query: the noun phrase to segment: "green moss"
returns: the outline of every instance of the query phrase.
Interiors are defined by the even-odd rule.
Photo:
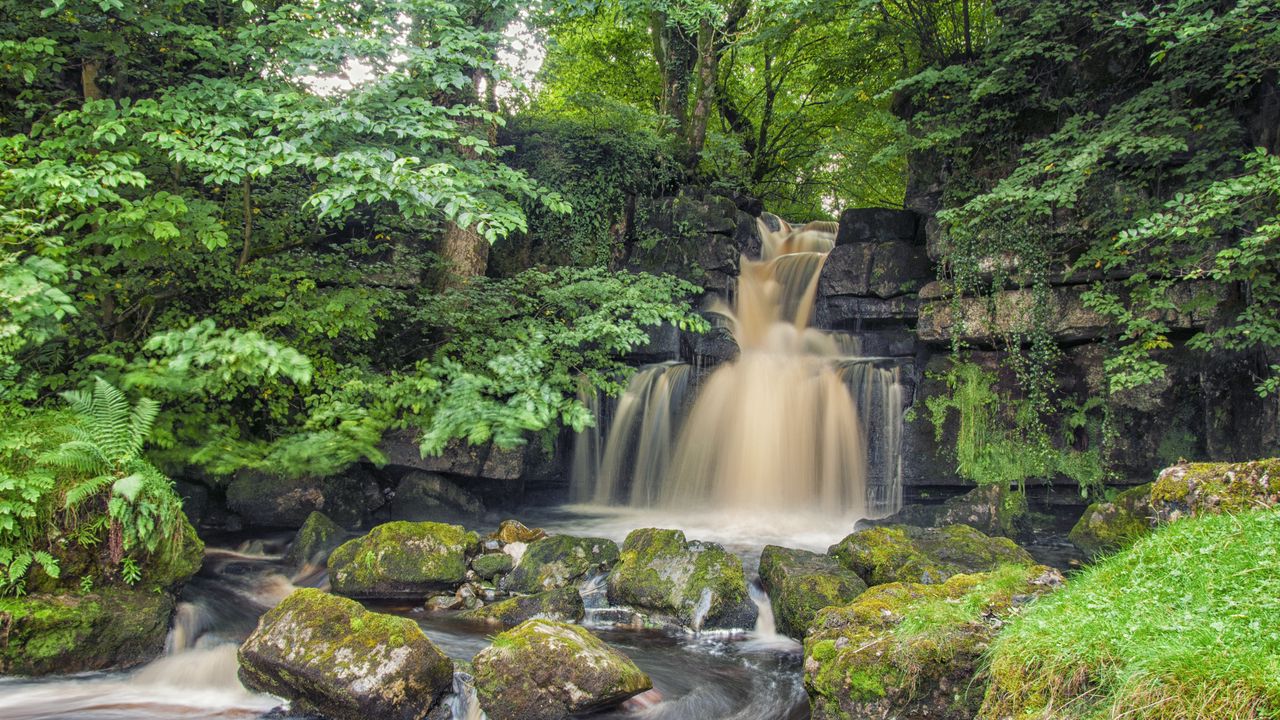
[[[482,578],[488,580],[511,571],[514,565],[512,557],[505,553],[490,553],[480,555],[472,559],[471,564],[472,569]]]
[[[601,538],[585,538],[566,535],[553,535],[535,541],[527,547],[518,565],[502,579],[502,587],[513,592],[532,593],[563,587],[576,583],[591,574],[606,571],[613,567],[619,559],[619,548],[613,541]]]
[[[576,622],[583,619],[585,611],[581,596],[575,587],[566,587],[538,594],[511,598],[464,612],[459,616],[469,620],[512,627],[530,619],[537,617],[567,622]]]
[[[769,594],[779,631],[794,638],[801,639],[818,611],[824,607],[846,604],[866,589],[866,584],[854,573],[829,556],[771,545],[765,547],[761,555],[760,572],[762,583]]]
[[[1273,506],[1280,502],[1280,459],[1268,459],[1242,463],[1186,463],[1169,467],[1161,473],[1151,489],[1151,502],[1161,520],[1170,520],[1182,516],[1221,513],[1233,513]]]
[[[322,562],[328,554],[342,543],[347,534],[342,528],[321,512],[312,511],[294,537],[284,561],[293,567],[300,567],[307,563]]]
[[[390,522],[376,527],[366,535],[343,544],[329,556],[328,567],[334,592],[352,597],[386,598],[419,597],[428,591],[455,587],[463,581],[468,568],[467,555],[478,543],[478,536],[457,525],[429,522]]]
[[[1151,501],[1152,484],[1148,483],[1122,492],[1113,501],[1094,503],[1089,506],[1069,534],[1069,539],[1087,555],[1097,556],[1126,547],[1140,537],[1150,532],[1153,524]]]
[[[950,525],[942,528],[920,528],[909,526],[883,526],[853,533],[829,549],[830,554],[872,586],[892,582],[941,583],[954,574],[984,571],[1006,563],[1029,565],[1035,564],[1029,554],[1007,538],[988,536],[966,525]]]

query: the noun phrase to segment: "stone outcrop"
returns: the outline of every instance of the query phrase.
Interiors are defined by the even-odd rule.
[[[1016,538],[1025,526],[1028,512],[1026,495],[999,484],[991,484],[978,487],[964,494],[948,499],[939,505],[911,504],[893,515],[877,520],[860,520],[855,529],[892,525],[909,525],[921,527],[940,527],[950,525],[966,525],[988,535]]]
[[[762,583],[770,598],[777,628],[781,633],[796,639],[802,639],[819,610],[827,607],[846,604],[867,589],[866,583],[855,573],[847,569],[832,557],[802,550],[769,545],[763,549],[759,570]]]
[[[829,554],[858,575],[870,586],[894,582],[936,584],[944,582],[953,575],[988,571],[1005,564],[1034,565],[1031,556],[1014,542],[1004,537],[990,537],[966,525],[952,525],[940,528],[922,528],[904,525],[872,528],[851,534],[829,549]]]
[[[320,511],[339,524],[348,527],[355,527],[365,519],[368,513],[367,493],[377,494],[375,481],[360,468],[354,467],[346,473],[324,477],[287,477],[251,471],[239,473],[226,488],[226,506],[239,516],[248,527],[300,528],[312,511]]]
[[[1152,485],[1148,483],[1119,493],[1113,500],[1096,502],[1089,505],[1069,534],[1069,538],[1073,544],[1088,556],[1092,557],[1115,551],[1127,546],[1139,537],[1148,533],[1154,524],[1151,496]]]
[[[462,519],[473,519],[485,513],[485,507],[482,501],[473,494],[465,490],[438,473],[412,471],[401,479],[389,504],[389,515],[392,520],[431,521],[456,521]]]
[[[330,553],[345,541],[348,533],[321,512],[312,511],[294,537],[284,558],[286,564],[294,568],[300,568],[306,564],[324,564]]]
[[[375,599],[420,598],[435,591],[455,588],[465,580],[468,569],[468,554],[473,552],[480,542],[478,536],[460,526],[429,522],[392,522],[375,527],[366,535],[342,544],[328,558],[328,570],[333,592],[350,597]]]
[[[1241,512],[1272,507],[1280,503],[1280,458],[1238,463],[1180,463],[1162,471],[1150,489],[1150,500],[1154,518],[1159,522],[1169,522],[1182,517]]]

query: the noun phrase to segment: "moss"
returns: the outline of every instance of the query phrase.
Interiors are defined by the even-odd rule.
[[[920,528],[909,526],[883,526],[853,533],[829,549],[830,554],[872,586],[892,582],[940,583],[955,574],[985,571],[1002,564],[1033,565],[1033,561],[1029,554],[1007,538],[988,536],[966,525],[950,525],[942,528]]]
[[[460,617],[470,620],[491,624],[497,624],[511,627],[530,619],[537,617],[567,622],[581,621],[585,613],[583,601],[577,589],[572,586],[532,595],[511,598],[461,613]]]
[[[1280,502],[1280,459],[1268,459],[1242,463],[1183,463],[1163,470],[1151,489],[1151,503],[1159,519],[1166,521],[1189,515],[1194,516],[1222,513],[1233,513],[1273,506]]]
[[[554,535],[537,540],[527,547],[518,565],[502,579],[502,588],[515,592],[533,593],[567,586],[583,579],[591,574],[610,570],[617,562],[620,555],[618,547],[613,541],[601,538],[584,538],[565,535]]]
[[[1150,532],[1153,524],[1151,501],[1152,483],[1122,491],[1113,501],[1094,503],[1089,506],[1069,534],[1069,539],[1083,552],[1091,556],[1097,556],[1126,547],[1138,538]]]
[[[471,564],[472,569],[482,578],[488,580],[508,572],[513,568],[514,562],[511,556],[505,553],[489,553],[480,555],[472,559]]]
[[[347,533],[337,524],[325,515],[317,511],[313,511],[307,517],[301,528],[296,533],[284,561],[294,567],[300,567],[307,563],[323,562],[331,552],[341,544]]]
[[[329,556],[328,567],[334,592],[351,597],[368,598],[419,597],[429,591],[456,587],[464,580],[468,568],[466,555],[478,545],[478,536],[457,525],[429,522],[402,522],[378,525],[366,535],[343,544]]]
[[[770,596],[778,629],[783,633],[800,640],[818,611],[824,607],[846,604],[866,589],[866,584],[854,573],[845,568],[833,558],[824,555],[770,545],[765,547],[761,555],[760,572],[762,583]]]

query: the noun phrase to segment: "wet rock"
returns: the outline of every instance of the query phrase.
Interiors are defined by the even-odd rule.
[[[1249,510],[1273,507],[1280,503],[1280,458],[1240,463],[1180,463],[1163,470],[1151,488],[1151,502],[1155,518],[1161,522],[1169,522],[1183,517],[1227,513],[1237,513]]]
[[[491,580],[497,576],[510,572],[514,566],[514,559],[508,554],[499,552],[483,554],[471,559],[471,567],[481,579]]]
[[[923,527],[937,527],[960,524],[969,526],[991,536],[1016,537],[1027,524],[1028,515],[1026,495],[999,484],[991,484],[978,487],[964,494],[947,500],[941,505],[911,505],[889,517],[871,521],[859,521],[858,528],[894,525],[911,525]]]
[[[830,554],[872,586],[893,582],[912,582],[926,584],[942,583],[953,575],[988,571],[1002,564],[1034,565],[1031,555],[1008,538],[990,537],[966,525],[952,525],[940,528],[923,528],[901,525],[876,528],[855,532],[829,548]]]
[[[182,500],[182,508],[188,519],[193,525],[198,525],[205,519],[209,512],[209,489],[204,484],[179,480],[174,480],[174,490]]]
[[[497,540],[504,544],[513,543],[530,543],[546,537],[546,532],[541,529],[532,529],[513,519],[509,519],[501,522],[496,532],[492,533],[489,537]]]
[[[648,528],[632,531],[623,543],[620,561],[610,574],[607,583],[608,599],[614,603],[632,606],[664,618],[668,618],[696,631],[705,628],[749,628],[754,626],[759,611],[749,597],[741,561],[718,544],[687,540],[681,531]]]
[[[480,608],[463,613],[462,617],[472,620],[511,627],[534,618],[541,618],[563,622],[577,622],[583,619],[585,612],[583,601],[576,587],[564,587],[558,589],[536,594],[515,597],[490,604]]]
[[[391,720],[421,720],[452,685],[453,664],[410,619],[370,612],[355,602],[313,589],[296,591],[261,618],[256,630],[239,649],[240,677],[247,688],[289,699],[295,711],[319,714],[331,720],[365,720],[370,717]]]
[[[363,487],[373,480],[357,468],[353,468],[349,473],[336,476],[292,478],[256,472],[245,472],[237,475],[227,487],[226,498],[228,508],[238,514],[248,527],[300,528],[312,511],[321,511],[341,525],[351,528],[359,525],[366,515],[366,496]]]
[[[1152,483],[1148,483],[1125,491],[1117,495],[1114,500],[1090,504],[1069,534],[1069,540],[1087,556],[1096,556],[1115,551],[1127,546],[1140,537],[1150,532],[1153,526],[1153,510],[1151,506]]]
[[[377,526],[364,536],[344,543],[331,554],[328,561],[329,576],[334,593],[356,598],[420,598],[435,590],[454,589],[465,580],[468,568],[467,555],[478,543],[478,536],[460,526],[429,522],[408,522],[398,521]]]
[[[871,588],[849,604],[820,610],[804,643],[804,680],[814,720],[846,720],[850,718],[928,718],[942,720],[968,720],[976,715],[986,682],[981,663],[985,651],[1005,619],[1029,598],[1061,586],[1063,577],[1055,570],[1042,566],[1006,565],[990,573],[954,575],[943,584],[892,583]]]
[[[907,242],[892,241],[888,242],[862,242],[838,245],[828,256],[819,277],[818,294],[824,297],[840,296],[871,297],[886,299],[916,292],[934,277],[933,269],[922,247]]]
[[[519,480],[524,469],[524,454],[521,448],[502,450],[491,444],[473,446],[461,440],[450,441],[440,455],[422,457],[415,430],[396,430],[385,434],[379,448],[386,457],[389,465],[448,475],[506,481]]]
[[[478,653],[473,662],[474,685],[482,708],[491,720],[564,720],[572,716],[613,706],[653,687],[650,679],[626,656],[610,647],[582,627],[534,618],[495,637],[492,645]]]
[[[901,242],[911,244],[919,244],[919,215],[913,211],[876,208],[848,208],[841,213],[836,241],[838,245],[873,242]]]
[[[485,506],[481,500],[437,473],[413,471],[400,480],[389,508],[391,519],[418,521],[426,520],[445,521],[474,518],[485,513]]]
[[[300,568],[307,564],[321,565],[325,563],[330,553],[344,542],[347,532],[322,513],[313,511],[295,535],[284,558],[285,563],[291,567]]]
[[[613,541],[601,538],[586,538],[564,535],[553,535],[536,541],[528,545],[513,570],[502,578],[501,587],[506,590],[521,593],[534,593],[575,584],[591,574],[607,571],[619,561],[619,549]]]
[[[94,593],[53,595],[35,594],[17,598],[0,598],[0,675],[41,675],[55,673],[72,673],[125,668],[150,661],[163,651],[174,605],[173,595],[148,588],[137,589],[110,587]]]
[[[796,639],[802,639],[818,610],[832,605],[844,605],[866,590],[867,586],[860,577],[829,556],[801,550],[769,545],[764,548],[760,563],[760,578],[770,597],[777,627],[780,632]]]

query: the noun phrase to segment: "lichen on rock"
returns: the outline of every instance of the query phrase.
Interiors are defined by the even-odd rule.
[[[367,535],[345,542],[330,555],[327,566],[334,593],[356,598],[418,598],[438,590],[455,588],[465,580],[468,568],[467,555],[478,545],[478,536],[460,526],[430,522],[411,522],[397,521],[376,526]]]
[[[319,511],[312,511],[295,535],[284,558],[285,563],[291,567],[299,568],[308,563],[323,564],[331,552],[341,545],[347,533],[336,523]]]
[[[613,541],[602,538],[580,537],[565,535],[553,535],[533,541],[524,551],[519,561],[512,570],[503,577],[501,585],[504,590],[521,593],[535,593],[567,586],[576,583],[591,574],[607,571],[619,561],[619,548]]]
[[[1162,470],[1151,489],[1151,504],[1158,522],[1168,522],[1182,517],[1241,512],[1280,505],[1280,458],[1238,463],[1181,463]]]
[[[564,587],[542,593],[513,597],[464,612],[459,616],[469,620],[511,627],[533,618],[541,618],[564,622],[577,622],[583,619],[585,612],[582,598],[576,587]]]
[[[1113,500],[1091,503],[1069,534],[1069,540],[1088,556],[1096,556],[1123,548],[1151,530],[1155,522],[1151,500],[1152,483],[1148,483],[1119,493]]]

